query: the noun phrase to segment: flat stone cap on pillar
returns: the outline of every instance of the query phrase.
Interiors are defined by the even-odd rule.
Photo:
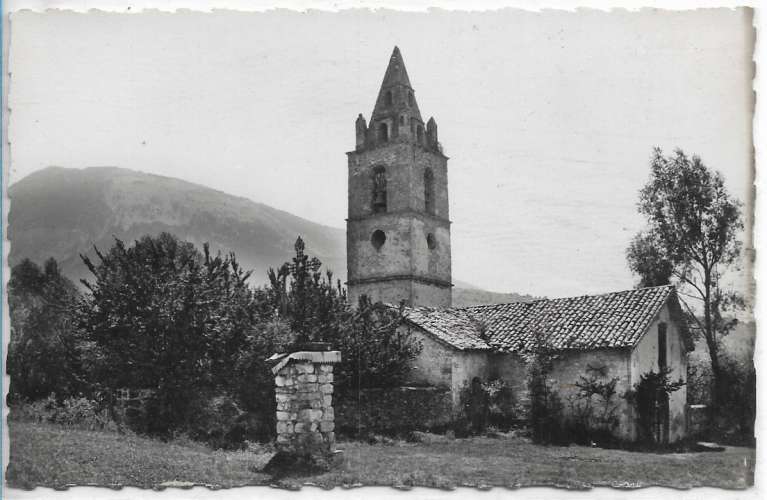
[[[306,361],[319,364],[333,364],[341,362],[341,355],[340,351],[298,351],[291,353],[274,354],[266,360],[278,363],[272,368],[272,372],[276,374],[284,367],[291,362]]]

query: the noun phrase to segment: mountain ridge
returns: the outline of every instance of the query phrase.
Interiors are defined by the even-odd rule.
[[[167,231],[200,247],[207,241],[213,251],[234,252],[243,267],[253,270],[252,278],[256,284],[266,283],[266,269],[278,266],[291,258],[295,241],[299,235],[304,239],[307,253],[321,259],[324,268],[334,271],[334,279],[346,280],[346,251],[345,230],[313,222],[269,205],[181,179],[113,166],[95,166],[80,169],[52,166],[32,173],[12,184],[7,191],[11,203],[8,217],[9,263],[12,267],[26,257],[39,263],[52,256],[60,263],[63,273],[76,281],[89,275],[80,257],[81,253],[94,258],[94,247],[105,250],[111,247],[115,237],[129,243],[147,234],[155,235]],[[453,305],[457,307],[485,303],[512,302],[534,298],[525,295],[484,291],[471,284],[456,280]]]

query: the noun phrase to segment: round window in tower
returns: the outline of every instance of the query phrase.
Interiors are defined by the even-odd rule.
[[[426,238],[428,249],[433,250],[437,248],[437,241],[435,237],[432,233],[429,233]]]
[[[371,238],[371,242],[375,249],[378,250],[383,246],[386,240],[386,234],[381,230],[377,230],[373,232]]]

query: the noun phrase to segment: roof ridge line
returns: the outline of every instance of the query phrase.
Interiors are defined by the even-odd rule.
[[[625,289],[612,292],[607,292],[595,294],[588,294],[551,298],[536,299],[529,301],[506,302],[493,304],[479,304],[471,306],[456,307],[452,307],[448,309],[461,310],[468,310],[476,308],[482,308],[491,307],[514,304],[531,304],[543,302],[548,302],[560,300],[566,300],[583,298],[588,297],[599,297],[624,293],[654,289],[665,288],[670,288],[675,289],[674,285],[669,284],[647,287]]]

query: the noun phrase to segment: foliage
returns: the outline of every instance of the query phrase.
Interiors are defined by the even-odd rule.
[[[306,341],[325,341],[342,351],[342,363],[336,367],[336,394],[353,396],[360,388],[394,386],[405,381],[411,361],[420,351],[420,345],[402,328],[402,311],[362,298],[356,308],[348,304],[341,283],[332,284],[332,273],[320,273],[320,260],[306,256],[301,238],[296,241],[296,256],[277,271],[269,270],[270,287],[253,289],[246,284],[250,273],[241,269],[234,255],[211,255],[207,244],[200,250],[166,232],[156,237],[145,236],[130,246],[119,240],[105,253],[95,248],[96,260],[81,256],[92,277],[82,282],[88,292],[79,297],[73,285],[60,275],[54,261],[49,261],[44,272],[27,260],[16,267],[11,283],[15,332],[9,364],[18,398],[39,399],[54,391],[59,399],[81,392],[114,406],[115,391],[126,389],[146,393],[138,408],[131,406],[128,422],[134,430],[167,438],[181,434],[222,447],[234,447],[248,440],[265,440],[273,437],[275,412],[273,376],[266,359],[274,353],[287,351]]]
[[[674,283],[682,296],[695,301],[692,306],[687,306],[690,320],[696,324],[698,332],[704,337],[710,354],[714,388],[712,405],[717,406],[717,399],[723,396],[722,379],[719,357],[719,339],[731,330],[736,320],[725,318],[725,311],[744,308],[744,300],[738,293],[723,286],[722,273],[728,268],[737,264],[742,247],[736,236],[743,227],[740,202],[730,196],[724,184],[724,179],[719,172],[712,172],[698,156],[689,157],[679,149],[671,156],[664,156],[660,148],[655,148],[651,162],[651,179],[640,192],[638,210],[647,220],[647,228],[635,236],[627,251],[628,265],[640,278],[639,286],[651,286]],[[702,311],[702,319],[698,319],[695,310]]]
[[[670,381],[669,376],[672,370],[667,367],[656,372],[652,370],[639,376],[641,380],[635,384],[633,388],[624,394],[624,398],[634,405],[636,411],[638,428],[638,440],[643,443],[662,444],[658,441],[660,437],[656,429],[661,420],[658,412],[663,410],[663,406],[668,405],[669,395],[682,387],[686,384],[681,378],[677,381]]]
[[[71,323],[71,307],[78,294],[74,284],[60,273],[57,262],[51,258],[45,262],[43,269],[26,258],[12,268],[8,289],[8,297],[11,327],[11,334],[7,364],[7,372],[10,376],[9,400],[32,400],[46,397],[49,393],[70,394],[82,389],[82,374],[76,350],[76,341]]]
[[[563,405],[559,396],[549,380],[549,376],[553,367],[553,363],[557,356],[548,344],[544,328],[535,332],[529,349],[522,353],[527,368],[526,381],[530,403],[528,418],[532,433],[532,440],[537,443],[560,443],[567,442],[569,438],[564,427]]]
[[[447,429],[451,425],[453,406],[452,393],[449,388],[425,387],[393,387],[364,389],[340,398],[334,398],[335,426],[336,436],[351,437],[358,439],[378,439],[374,436],[403,437],[414,431],[438,431]]]
[[[56,424],[70,429],[93,430],[117,430],[118,426],[111,418],[108,409],[102,407],[98,402],[82,397],[71,397],[58,401],[53,393],[47,397],[31,402],[17,402],[12,405],[9,414],[9,420],[24,422],[49,423]]]
[[[398,328],[402,323],[402,311],[380,303],[374,303],[363,295],[356,306],[348,303],[345,291],[339,282],[333,285],[331,272],[321,273],[321,261],[305,254],[303,242],[299,236],[295,245],[296,254],[292,261],[283,265],[278,270],[270,269],[268,274],[271,286],[267,293],[278,316],[284,320],[296,334],[295,343],[318,341],[328,343],[342,352],[342,362],[334,368],[337,395],[342,396],[353,393],[362,388],[396,386],[404,381],[410,368],[410,361],[418,355],[422,346],[406,330]]]
[[[721,359],[721,370],[723,391],[720,401],[720,408],[706,430],[706,439],[726,444],[751,446],[755,445],[754,430],[756,411],[756,371],[752,360],[739,358],[723,351]],[[688,366],[687,391],[689,404],[710,404],[711,372],[709,363],[691,362]]]
[[[152,394],[147,407],[147,432],[166,435],[190,425],[197,398],[212,391],[223,393],[230,391],[237,360],[248,332],[254,323],[253,293],[245,283],[249,275],[240,268],[234,256],[211,256],[207,244],[202,255],[191,243],[181,241],[166,232],[156,237],[145,236],[129,248],[120,240],[105,254],[96,249],[97,263],[84,256],[83,261],[93,275],[93,281],[82,281],[89,291],[78,303],[78,324],[91,349],[92,367],[91,374],[95,388],[113,391],[119,388],[152,389]]]
[[[507,432],[518,420],[517,402],[510,385],[501,379],[492,379],[483,381],[478,377],[474,377],[471,383],[463,388],[460,395],[461,407],[461,413],[458,417],[455,426],[458,435],[477,435],[483,433],[489,426]]]
[[[272,318],[255,325],[254,329],[248,332],[242,351],[234,361],[234,373],[232,383],[232,393],[245,413],[238,423],[238,427],[244,429],[243,434],[246,439],[262,442],[273,438],[275,431],[275,415],[276,407],[274,389],[274,379],[267,358],[275,353],[287,351],[295,342],[295,334],[285,321],[277,318]]]
[[[602,366],[589,366],[587,368],[587,375],[581,375],[575,384],[579,391],[570,399],[571,413],[573,421],[569,427],[569,434],[574,441],[583,444],[594,442],[611,442],[615,439],[613,434],[619,422],[617,414],[618,408],[616,385],[620,378],[612,378],[606,381],[606,368]]]
[[[364,388],[401,386],[406,380],[411,366],[411,361],[417,357],[422,348],[421,343],[413,338],[409,329],[398,328],[402,323],[402,311],[390,307],[381,303],[373,303],[365,296],[361,296],[356,309],[350,309],[350,314],[344,328],[339,331],[339,337],[335,339],[328,339],[340,348],[343,360],[334,367],[334,374],[338,377],[336,386],[339,396],[352,395]]]
[[[285,263],[278,269],[268,269],[270,287],[267,294],[279,316],[285,319],[296,335],[296,342],[327,341],[341,337],[341,330],[347,325],[349,313],[346,301],[346,293],[339,282],[333,285],[333,273],[327,270],[324,277],[320,270],[322,264],[319,259],[310,257],[305,254],[305,244],[299,236],[294,246],[296,254],[290,261]]]

